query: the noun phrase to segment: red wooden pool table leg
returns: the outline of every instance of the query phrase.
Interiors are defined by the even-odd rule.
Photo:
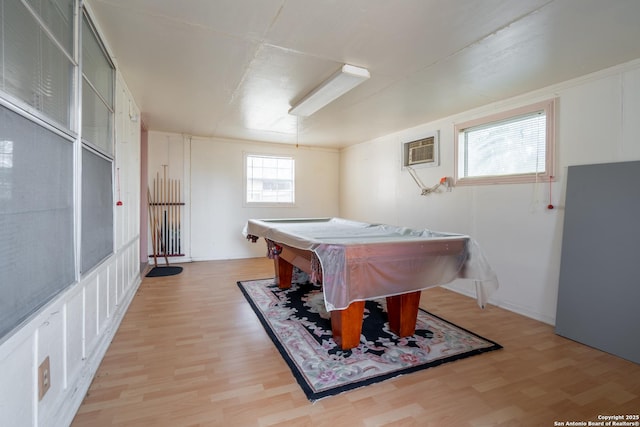
[[[278,285],[279,289],[289,289],[291,286],[292,277],[293,273],[293,265],[278,255],[274,256],[274,261],[276,276],[276,282]]]
[[[385,298],[387,301],[387,307],[390,329],[397,335],[401,337],[412,336],[415,332],[415,330],[421,291],[417,291],[409,293]]]
[[[360,339],[362,327],[364,308],[364,301],[357,301],[351,303],[345,310],[337,310],[331,311],[331,324],[334,341],[344,350],[350,349],[356,347],[360,344]]]

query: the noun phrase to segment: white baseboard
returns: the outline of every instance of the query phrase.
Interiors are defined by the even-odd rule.
[[[111,318],[112,320],[109,326],[105,328],[103,333],[93,351],[85,360],[84,364],[73,384],[69,384],[67,391],[63,396],[64,403],[59,406],[59,410],[51,424],[53,426],[70,426],[84,399],[99,367],[120,325],[123,318],[141,283],[141,277],[138,275],[134,280],[121,304],[119,305]]]
[[[507,302],[493,298],[489,298],[488,304],[496,306],[515,313],[550,325],[555,327],[555,316],[552,317],[536,312],[530,310],[517,304]],[[472,291],[468,291],[444,285],[442,287],[457,293],[476,299],[476,294]]]

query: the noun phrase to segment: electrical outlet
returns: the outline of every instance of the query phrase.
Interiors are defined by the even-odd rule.
[[[50,387],[51,383],[50,374],[50,365],[49,356],[47,356],[44,361],[40,365],[38,371],[38,384],[39,400],[43,400],[42,399]]]

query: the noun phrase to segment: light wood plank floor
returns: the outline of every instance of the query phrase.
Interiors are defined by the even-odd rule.
[[[459,325],[502,344],[504,349],[396,378],[312,403],[308,401],[236,285],[237,280],[273,277],[272,263],[265,259],[184,263],[184,271],[178,276],[144,279],[121,325],[73,422],[73,427],[94,426],[382,426],[555,426],[554,422],[579,421],[598,421],[598,415],[630,415],[640,413],[640,365],[627,361],[555,335],[552,327],[492,306],[482,311],[472,299],[438,287],[424,292],[420,306]]]

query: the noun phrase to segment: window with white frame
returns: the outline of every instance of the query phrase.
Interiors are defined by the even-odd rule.
[[[14,1],[0,1],[0,26],[2,33],[0,40],[0,87],[9,102],[32,113],[56,127],[62,126],[64,130],[73,130],[74,126],[72,115],[74,90],[73,83],[74,71],[77,65],[74,55],[74,10],[77,3],[73,0],[43,1]]]
[[[553,176],[554,130],[554,99],[517,109],[455,125],[455,177],[457,185],[534,182]]]
[[[293,204],[295,201],[295,162],[292,157],[245,154],[246,194],[245,202],[249,204]]]
[[[115,68],[86,12],[82,21],[82,137],[85,144],[89,144],[104,155],[111,158],[114,153],[113,141],[114,103]]]
[[[77,136],[77,106],[74,101],[77,94],[76,71],[79,67],[74,46],[78,36],[75,23],[77,0],[35,1],[0,1],[0,170],[0,270],[2,274],[0,289],[0,341],[61,292],[76,281],[75,254],[74,142]],[[34,269],[34,259],[39,265]]]
[[[93,24],[85,10],[82,20],[82,142],[82,172],[81,246],[80,269],[81,273],[86,273],[113,252],[114,237],[113,232],[114,223],[113,208],[113,177],[114,145],[113,140],[115,68]]]

